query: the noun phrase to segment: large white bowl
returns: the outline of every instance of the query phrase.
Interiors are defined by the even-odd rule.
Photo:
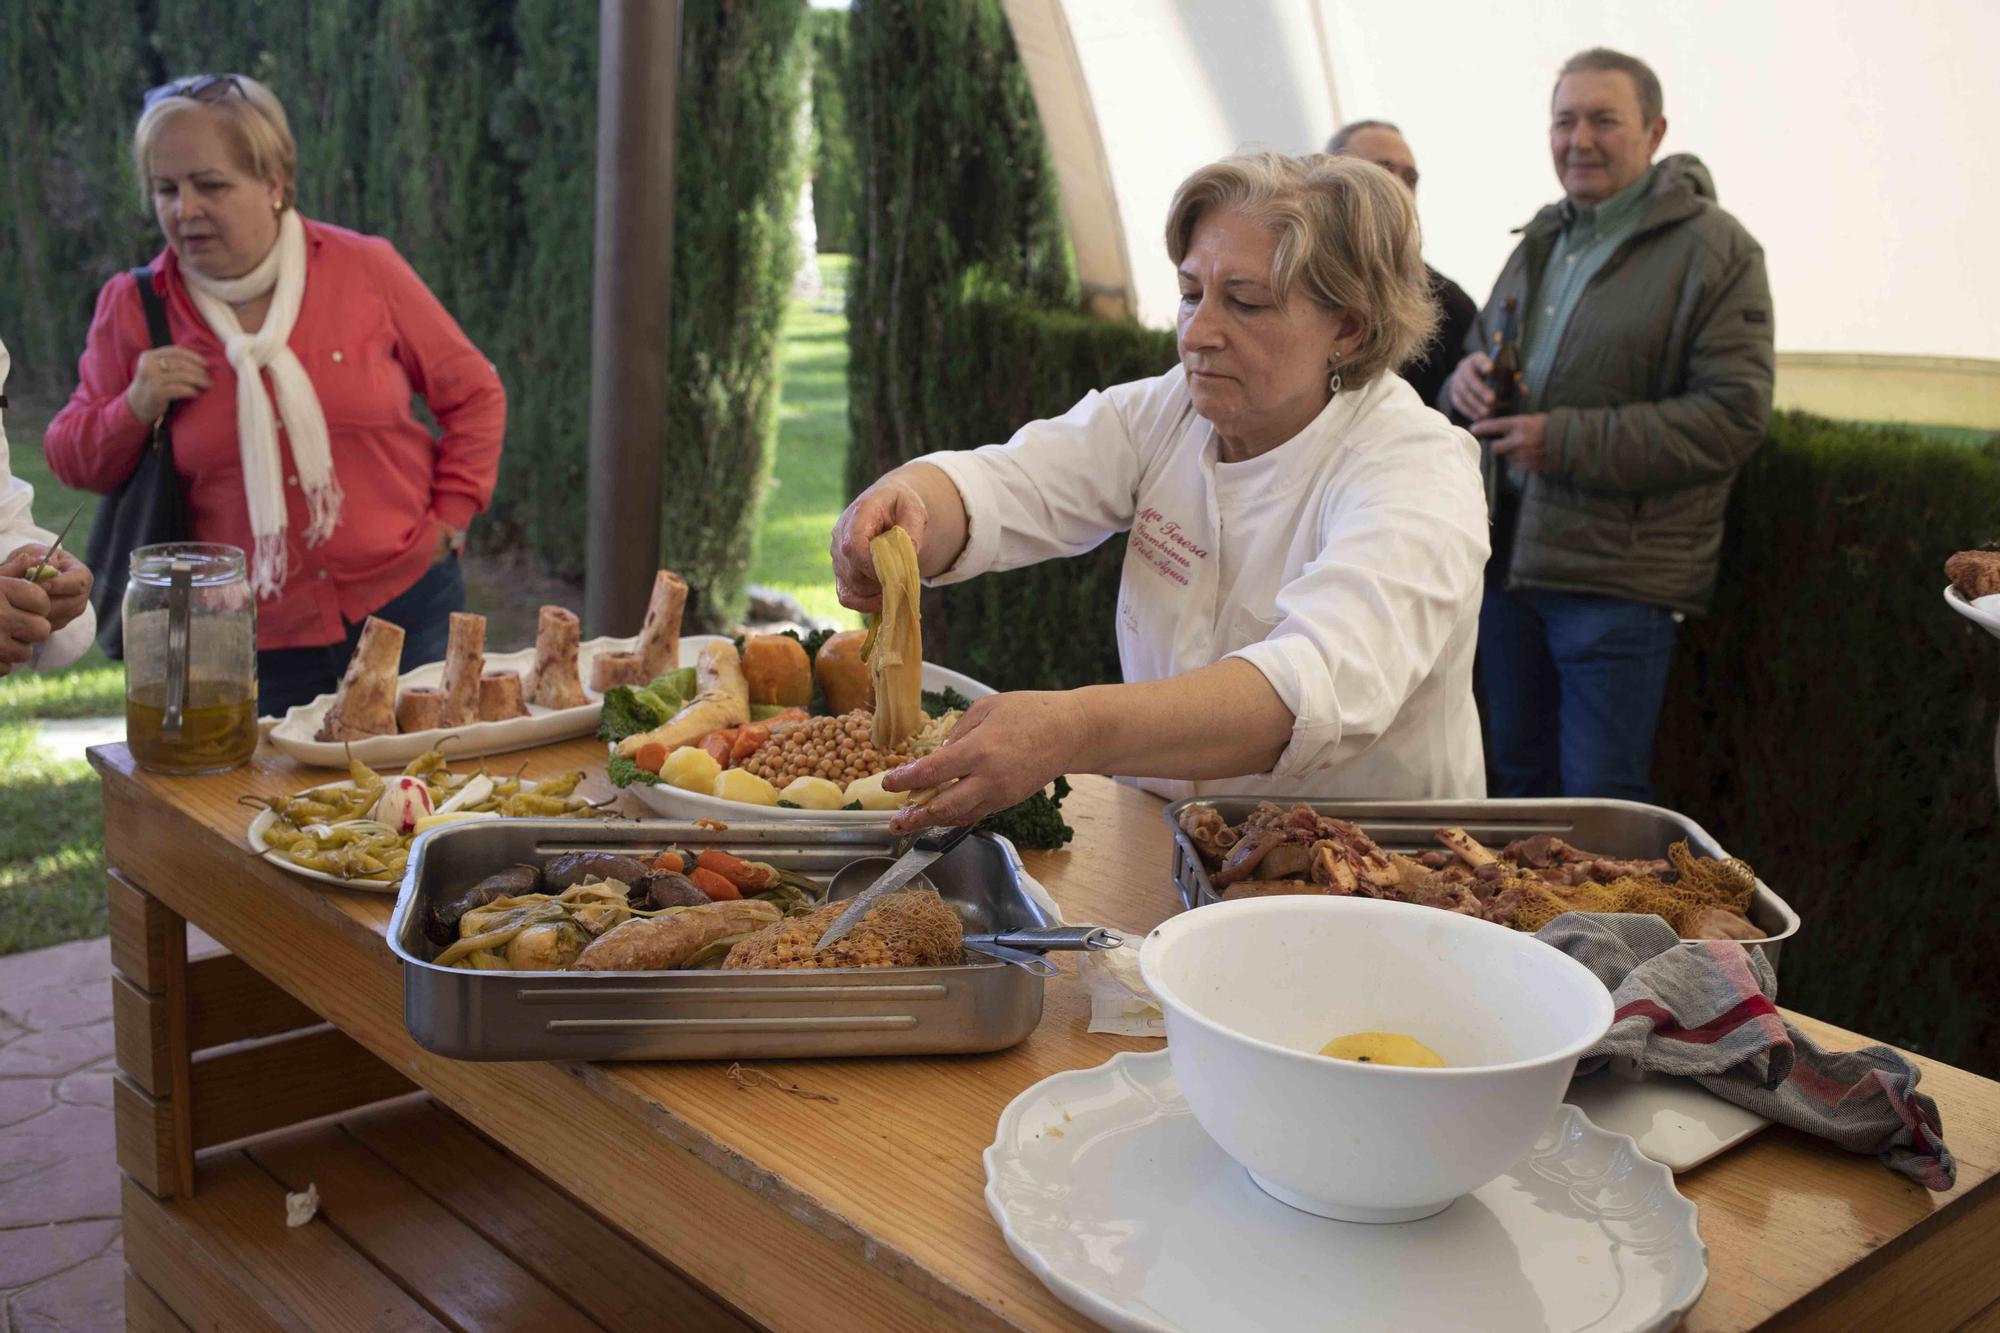
[[[1461,914],[1365,898],[1298,896],[1219,903],[1170,918],[1147,937],[1139,958],[1145,982],[1163,1009],[1175,1077],[1201,1126],[1269,1195],[1305,1211],[1345,1221],[1400,1222],[1430,1216],[1499,1175],[1532,1146],[1562,1098],[1579,1056],[1608,1029],[1614,1012],[1609,993],[1586,968],[1529,935]],[[1329,1059],[1316,1052],[1335,1036],[1370,1031],[1407,1033],[1434,1048],[1447,1063],[1444,1069],[1397,1068]]]

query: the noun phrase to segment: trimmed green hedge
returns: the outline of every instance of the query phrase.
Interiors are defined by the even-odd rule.
[[[97,288],[118,269],[149,259],[161,246],[127,163],[127,143],[143,90],[175,74],[236,68],[268,81],[285,104],[300,146],[300,206],[309,216],[390,238],[499,369],[510,396],[508,440],[493,510],[474,531],[481,544],[527,546],[569,577],[580,573],[586,490],[598,29],[597,6],[542,0],[315,0],[309,5],[209,0],[162,6],[149,0],[9,0],[0,6],[0,180],[0,329],[15,357],[15,392],[58,400],[69,392]],[[800,167],[793,137],[804,72],[805,14],[797,0],[686,0],[680,85],[673,400],[668,433],[666,550],[710,596],[695,613],[713,621],[738,606],[758,485],[770,449],[774,332],[791,276],[789,221]]]
[[[1808,1013],[1988,1073],[2000,1073],[2000,870],[1991,850],[2000,821],[1993,761],[2000,644],[1941,603],[1945,557],[1992,538],[2000,524],[2000,457],[1899,430],[1843,425],[1803,414],[1781,413],[1742,475],[1732,502],[1722,578],[1711,617],[1685,625],[1660,730],[1656,769],[1662,802],[1692,814],[1798,909],[1805,924],[1783,955],[1781,1000]]]
[[[1025,422],[1062,414],[1092,389],[1158,375],[1177,363],[1174,336],[1130,323],[1111,323],[1074,311],[1044,309],[1003,292],[982,291],[975,275],[953,305],[945,328],[952,343],[947,361],[958,378],[935,386],[924,401],[936,414],[926,425],[939,447],[969,447],[1005,441]],[[999,689],[1046,689],[1120,680],[1120,669],[1112,627],[1126,542],[1118,535],[1084,557],[974,579],[928,595],[926,643],[937,642],[936,655]]]

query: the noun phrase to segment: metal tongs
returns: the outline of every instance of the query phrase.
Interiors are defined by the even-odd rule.
[[[1058,975],[1058,969],[1042,955],[1049,951],[1095,951],[1122,947],[1124,936],[1103,926],[1063,926],[1026,928],[964,935],[963,948],[1022,968],[1044,978]],[[882,895],[873,891],[880,886],[884,870],[897,863],[886,857],[868,857],[851,863],[838,872],[829,886],[828,902],[866,897],[869,906]],[[891,891],[904,888],[935,888],[918,869],[891,886]],[[865,907],[853,919],[856,923],[865,912]]]

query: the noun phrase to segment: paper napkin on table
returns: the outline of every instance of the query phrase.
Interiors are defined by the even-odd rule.
[[[1086,1031],[1129,1036],[1165,1038],[1166,1032],[1162,1011],[1146,988],[1138,966],[1139,943],[1144,937],[1143,932],[1120,931],[1127,941],[1118,948],[1085,953],[1081,969],[1090,1000],[1090,1016]]]

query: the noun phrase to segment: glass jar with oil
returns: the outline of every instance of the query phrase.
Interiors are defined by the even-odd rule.
[[[245,554],[237,547],[215,543],[171,543],[135,549],[123,605],[127,742],[136,763],[149,770],[182,775],[220,773],[244,763],[255,750],[257,739],[255,602],[247,580]]]

